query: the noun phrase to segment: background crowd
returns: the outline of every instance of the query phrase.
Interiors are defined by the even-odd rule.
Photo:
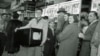
[[[18,20],[19,15],[15,11],[13,14],[7,13],[5,13],[1,14],[0,25],[0,56],[100,56],[99,50],[100,48],[100,39],[99,41],[100,29],[99,31],[100,27],[100,5],[97,12],[93,11],[88,12],[90,13],[85,12],[81,12],[84,14],[76,15],[68,13],[64,10],[66,9],[60,8],[59,11],[56,13],[58,13],[58,17],[50,20],[48,16],[46,16],[42,17],[42,9],[36,9],[35,12],[35,17],[31,19],[25,18],[23,19],[26,19],[22,21]],[[20,37],[21,32],[19,32],[19,36],[16,36],[14,35],[15,33],[16,32],[23,29],[27,29],[28,28],[33,28],[42,29],[43,31],[43,35],[41,43],[39,46],[31,47],[23,46],[19,43],[22,42],[18,39],[21,38],[23,37]],[[36,33],[35,35],[38,36],[40,35]],[[37,39],[39,38],[35,38],[33,39]],[[56,20],[57,18],[57,22]]]

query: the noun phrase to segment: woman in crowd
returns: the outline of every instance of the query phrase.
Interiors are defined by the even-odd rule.
[[[59,49],[57,55],[58,56],[76,56],[77,54],[78,43],[79,41],[78,36],[79,32],[78,19],[75,15],[70,15],[68,21],[69,21],[69,25],[64,28],[64,30],[56,37],[60,40],[58,40],[60,44],[59,45]]]
[[[54,30],[54,22],[52,21],[50,21],[49,24],[47,37],[47,40],[44,46],[44,56],[55,56],[55,43]]]

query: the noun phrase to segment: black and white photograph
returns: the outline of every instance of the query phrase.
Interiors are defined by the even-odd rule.
[[[100,0],[0,0],[0,56],[100,56]]]

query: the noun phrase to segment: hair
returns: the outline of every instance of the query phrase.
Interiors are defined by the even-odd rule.
[[[90,11],[90,13],[94,13],[94,14],[98,20],[98,13],[95,11]]]
[[[85,18],[85,16],[81,16],[80,20],[82,21],[83,20],[87,22],[89,26],[89,24],[90,24],[88,19]]]
[[[13,12],[13,19],[18,19],[19,15],[17,12]]]
[[[90,24],[89,20],[84,16],[81,16],[80,18],[80,22],[83,21],[82,20],[86,22],[88,26]],[[82,23],[80,23],[80,25],[81,31],[82,33],[82,30],[86,25]]]
[[[44,11],[40,8],[36,8],[35,11],[38,10],[40,10],[42,12]]]
[[[78,23],[79,21],[77,17],[77,15],[71,14],[70,13],[69,17],[72,16],[73,16],[74,20],[74,23]]]
[[[43,19],[48,20],[49,19],[48,16],[44,16]]]
[[[81,20],[86,20],[84,16],[81,16],[80,20],[83,21]]]
[[[83,16],[82,15],[80,20],[82,21],[83,20],[87,22],[89,26],[89,20],[87,19]]]

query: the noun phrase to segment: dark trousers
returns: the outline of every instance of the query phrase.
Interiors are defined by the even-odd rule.
[[[0,56],[2,56],[3,50],[4,52],[4,48],[6,41],[6,37],[4,33],[0,32]]]
[[[4,46],[1,45],[1,40],[0,42],[0,56],[2,56],[3,51],[4,47]]]
[[[44,46],[44,51],[43,56],[55,56],[55,49],[53,44],[46,43]]]
[[[82,46],[80,53],[80,56],[90,56],[91,49],[90,45],[90,41],[83,41]]]

